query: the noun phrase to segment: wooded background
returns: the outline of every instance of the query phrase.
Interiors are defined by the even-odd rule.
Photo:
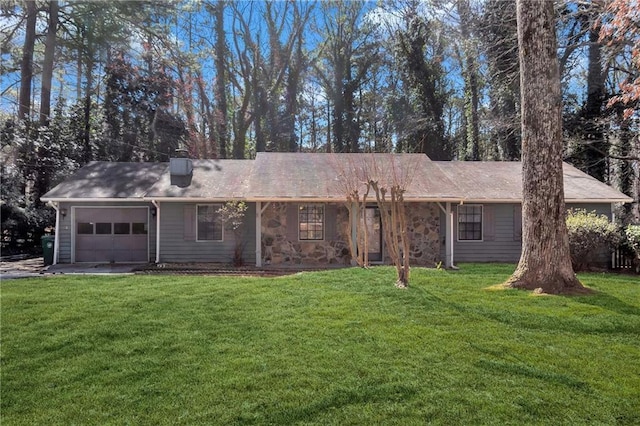
[[[249,2],[235,1],[1,1],[0,123],[3,239],[13,246],[32,243],[45,227],[53,225],[52,210],[40,203],[40,196],[74,170],[92,160],[125,161],[167,161],[177,148],[186,148],[193,158],[251,158],[261,151],[350,152],[421,152],[436,160],[520,160],[520,85],[515,2],[502,0],[346,2],[304,1]],[[558,53],[563,92],[564,160],[633,197],[637,201],[617,213],[622,222],[638,221],[639,177],[640,29],[638,0],[556,1]]]

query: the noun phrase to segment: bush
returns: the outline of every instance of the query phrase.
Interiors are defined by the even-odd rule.
[[[623,245],[634,258],[633,265],[636,273],[640,273],[640,225],[628,225],[624,231],[624,243]]]
[[[567,216],[567,223],[572,263],[575,271],[583,270],[596,263],[603,263],[598,261],[598,257],[612,249],[620,242],[620,236],[618,230],[615,224],[611,223],[605,215],[598,215],[595,211],[589,212],[583,209],[577,210],[569,210]]]
[[[632,249],[638,258],[640,258],[640,225],[628,225],[625,231],[625,235],[628,246]]]

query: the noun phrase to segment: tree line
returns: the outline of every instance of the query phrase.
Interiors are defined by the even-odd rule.
[[[362,1],[336,2],[325,1],[239,2],[207,0],[95,2],[91,1],[15,0],[1,2],[2,37],[0,137],[2,153],[2,230],[14,229],[21,235],[51,224],[51,212],[39,204],[39,197],[73,170],[90,161],[166,161],[176,148],[185,148],[193,158],[251,158],[259,151],[378,152],[421,152],[436,160],[520,160],[521,153],[519,65],[515,2],[499,0],[457,0],[453,2],[397,0],[380,4]],[[639,33],[627,1],[556,1],[559,70],[562,79],[564,159],[597,178],[638,199],[638,123]]]

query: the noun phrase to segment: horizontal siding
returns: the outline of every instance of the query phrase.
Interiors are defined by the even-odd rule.
[[[454,231],[455,235],[454,244],[454,258],[455,262],[518,262],[521,251],[521,245],[520,241],[514,241],[514,236],[513,227],[514,223],[513,219],[514,204],[491,204],[494,212],[495,224],[495,239],[492,241],[457,241],[457,206],[451,206],[454,213]]]
[[[514,218],[513,214],[515,204],[491,204],[494,210],[495,220],[495,241],[469,242],[457,241],[457,208],[453,204],[452,209],[454,213],[454,262],[506,262],[515,263],[519,261],[521,252],[521,242],[514,239]],[[567,204],[567,208],[593,210],[600,214],[604,214],[611,219],[611,204],[577,204]],[[445,234],[444,226],[445,215],[441,214],[442,225],[441,230],[441,238],[444,242]],[[608,254],[603,252],[598,261],[607,262]],[[442,247],[441,256],[445,257],[444,247]]]
[[[599,215],[604,215],[611,219],[612,213],[611,204],[585,204],[567,203],[567,209],[583,209],[589,212],[594,211]]]
[[[160,249],[160,262],[215,262],[228,263],[232,261],[235,245],[233,231],[225,228],[223,241],[189,241],[184,239],[184,205],[191,205],[195,207],[196,203],[177,203],[165,202],[160,205],[161,210]],[[243,253],[243,258],[246,264],[255,264],[255,203],[248,203],[242,230],[244,248]]]
[[[71,211],[72,207],[80,208],[85,207],[131,207],[136,206],[153,208],[152,204],[145,202],[124,203],[102,202],[98,202],[90,203],[86,202],[77,204],[64,202],[60,204],[60,208],[67,209],[67,214],[64,218],[60,217],[61,221],[59,231],[59,250],[58,263],[70,263],[72,251],[72,224]],[[156,229],[155,220],[150,214],[148,227],[149,235],[149,261],[155,260],[155,239]]]

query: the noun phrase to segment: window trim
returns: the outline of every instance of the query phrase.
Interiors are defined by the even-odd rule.
[[[198,212],[200,207],[217,207],[218,209],[222,207],[222,203],[208,203],[204,204],[196,204],[195,215],[195,237],[196,237],[195,241],[198,242],[210,243],[215,242],[224,242],[224,222],[220,218],[221,228],[221,239],[199,239],[199,232],[198,226],[199,222],[198,218],[199,216]]]
[[[308,242],[325,241],[326,237],[326,207],[325,203],[299,203],[297,206],[297,213],[296,211],[297,219],[297,236],[299,242]],[[318,239],[312,239],[308,238],[304,239],[300,238],[301,231],[300,227],[302,223],[301,224],[300,217],[300,212],[304,206],[318,206],[322,207],[322,238]]]
[[[484,204],[458,204],[456,211],[456,238],[457,242],[466,243],[479,243],[484,242],[484,228],[485,224],[484,209]],[[480,226],[481,224],[480,233],[480,239],[460,239],[460,207],[480,207]]]

